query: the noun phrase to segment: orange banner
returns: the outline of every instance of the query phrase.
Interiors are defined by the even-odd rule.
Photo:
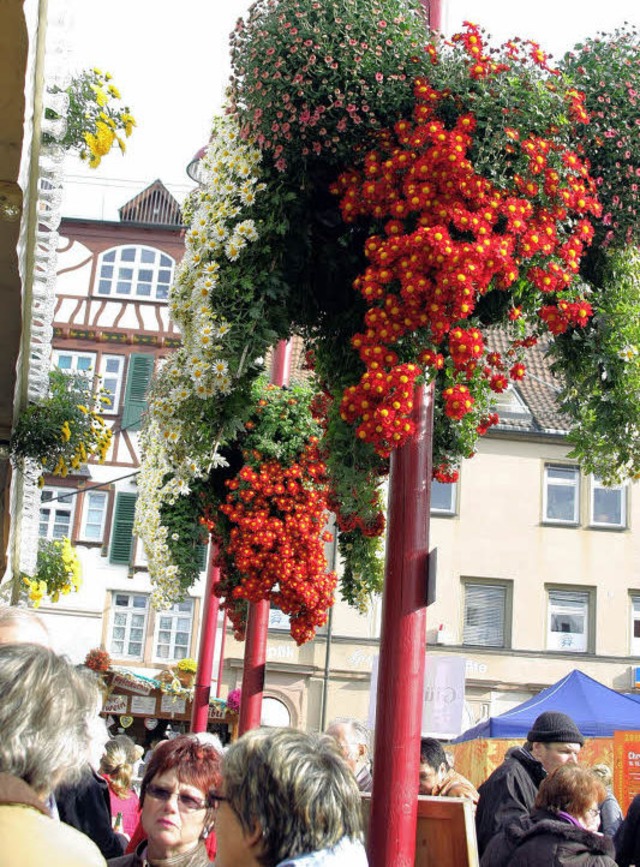
[[[452,753],[456,770],[472,782],[477,788],[503,760],[505,753],[510,747],[523,744],[523,739],[516,740],[495,738],[496,739],[478,739],[456,744],[445,745],[446,751]],[[613,742],[611,738],[588,738],[580,753],[580,764],[585,767],[590,767],[598,763],[604,763],[613,768]],[[617,787],[614,791],[620,801]],[[640,733],[633,733],[638,737],[640,742]]]
[[[613,740],[614,760],[614,793],[619,802],[625,816],[629,806],[635,795],[640,794],[640,731],[615,731]]]

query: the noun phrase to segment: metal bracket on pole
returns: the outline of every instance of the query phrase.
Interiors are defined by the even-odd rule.
[[[433,604],[436,600],[436,588],[437,566],[437,547],[428,552],[426,563],[426,571],[425,604],[427,608]]]

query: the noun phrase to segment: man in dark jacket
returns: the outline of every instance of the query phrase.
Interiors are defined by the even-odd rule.
[[[584,738],[571,717],[559,712],[549,711],[541,714],[536,718],[523,746],[511,748],[507,753],[504,761],[479,788],[479,801],[476,816],[476,825],[479,853],[483,853],[491,838],[508,824],[528,815],[533,808],[539,785],[548,773],[569,762],[576,763]]]

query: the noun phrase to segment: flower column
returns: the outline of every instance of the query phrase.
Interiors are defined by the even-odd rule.
[[[270,604],[267,599],[256,603],[250,603],[247,623],[244,665],[239,722],[239,735],[260,725],[266,662],[266,650]],[[271,382],[281,387],[288,384],[290,372],[291,341],[280,341],[275,350],[273,360]]]

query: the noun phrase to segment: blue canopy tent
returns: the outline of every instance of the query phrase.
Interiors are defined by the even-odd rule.
[[[575,668],[566,676],[525,702],[509,711],[481,722],[461,734],[452,743],[457,743],[477,738],[520,738],[524,740],[536,717],[544,711],[559,711],[567,714],[574,720],[585,737],[612,737],[614,730],[640,730],[640,703],[603,685]]]

